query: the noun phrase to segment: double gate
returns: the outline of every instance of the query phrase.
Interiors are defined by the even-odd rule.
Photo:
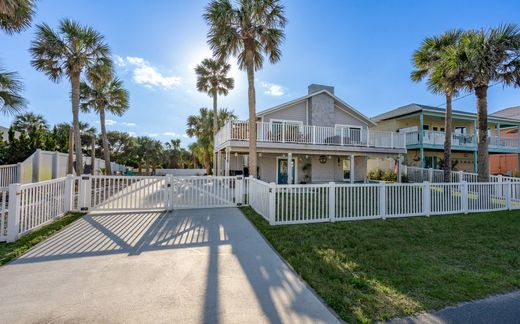
[[[89,210],[167,210],[193,208],[230,207],[240,205],[244,196],[244,181],[242,177],[176,177],[168,175],[166,176],[87,176],[79,178],[76,183],[76,201],[78,209]]]

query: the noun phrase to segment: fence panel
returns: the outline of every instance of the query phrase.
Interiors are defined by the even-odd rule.
[[[269,199],[270,185],[262,181],[252,178],[247,178],[249,179],[245,182],[249,184],[248,190],[246,190],[249,204],[254,210],[268,221],[269,221]]]
[[[381,213],[379,201],[382,185],[356,185],[335,185],[335,211],[334,215],[336,220],[348,220],[367,219],[380,218]]]
[[[439,214],[446,214],[459,213],[463,212],[462,195],[462,184],[458,183],[453,184],[443,183],[436,183],[434,184],[430,184],[430,212],[432,215]]]
[[[67,211],[65,207],[65,188],[66,178],[59,178],[61,179],[50,180],[37,183],[22,185],[19,197],[20,209],[18,235],[22,235],[46,224],[61,216]]]
[[[6,241],[8,233],[8,189],[3,188],[5,189],[0,189],[0,241]]]
[[[86,199],[90,198],[90,204],[86,207],[92,207],[98,210],[130,210],[153,209],[167,209],[167,198],[168,200],[166,177],[129,176],[94,176],[90,177],[83,177],[84,181],[89,178],[91,183],[90,190],[90,197],[80,197]]]
[[[511,185],[506,183],[468,183],[468,210],[482,212],[486,211],[501,210],[507,209],[507,203],[505,194],[508,190],[504,187]]]
[[[19,182],[19,178],[18,180],[20,166],[18,164],[15,164],[11,165],[4,165],[0,166],[0,188],[7,188],[11,183],[15,183]]]
[[[385,201],[386,208],[385,217],[401,217],[419,215],[423,214],[423,192],[425,185],[421,183],[422,184],[385,184],[385,192],[386,190]]]
[[[172,188],[173,208],[198,208],[221,207],[227,207],[236,206],[235,195],[236,177],[230,176],[221,176],[219,177],[172,177]]]
[[[329,205],[329,189],[328,185],[310,185],[277,185],[275,195],[275,218],[274,222],[278,224],[304,223],[321,222],[330,220]]]

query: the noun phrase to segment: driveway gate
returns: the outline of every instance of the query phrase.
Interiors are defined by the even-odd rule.
[[[244,181],[242,177],[212,177],[208,176],[194,177],[176,177],[169,175],[165,176],[83,176],[77,183],[77,203],[81,210],[165,210],[194,208],[229,207],[242,203],[244,192]]]

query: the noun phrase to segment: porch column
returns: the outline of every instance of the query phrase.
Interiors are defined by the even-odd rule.
[[[420,167],[423,168],[425,167],[425,160],[424,153],[424,149],[421,145],[420,152]]]
[[[398,161],[397,178],[397,182],[400,183],[401,183],[402,171],[402,156],[400,153],[398,156]]]
[[[216,169],[216,176],[220,176],[222,173],[222,169],[221,171],[222,165],[221,161],[222,157],[222,154],[220,150],[217,153],[217,159],[216,157],[217,162]]]
[[[474,173],[478,173],[478,165],[477,167],[478,161],[478,156],[477,151],[474,151],[473,154],[474,159],[473,160],[474,166],[473,171],[474,169]]]
[[[501,133],[500,135],[501,131],[501,126],[499,122],[496,127],[497,131],[498,144],[499,142],[500,144]]]
[[[355,173],[354,175],[355,169],[355,165],[354,167],[355,161],[355,157],[354,155],[350,155],[350,183],[354,183]]]
[[[293,171],[292,158],[292,154],[290,151],[288,154],[287,167],[288,165],[288,178],[287,183],[289,184],[293,184]]]
[[[225,154],[225,176],[229,176],[230,162],[230,152],[227,148]]]

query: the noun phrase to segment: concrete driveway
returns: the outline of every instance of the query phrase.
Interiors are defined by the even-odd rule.
[[[268,245],[237,208],[223,208],[174,211],[170,213],[153,212],[111,213],[89,214],[34,248],[17,260],[0,268],[0,285],[2,294],[0,305],[1,321],[8,323],[85,322],[124,323],[172,323],[176,322],[197,323],[279,322],[294,323],[337,322],[336,318],[318,299]]]

